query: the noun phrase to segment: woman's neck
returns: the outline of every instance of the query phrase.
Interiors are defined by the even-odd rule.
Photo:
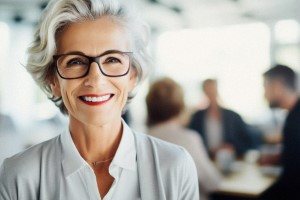
[[[122,124],[121,119],[116,123],[105,124],[101,126],[87,125],[73,118],[70,118],[70,130],[73,141],[81,156],[89,163],[106,160],[112,158],[115,154],[120,142],[122,135]]]

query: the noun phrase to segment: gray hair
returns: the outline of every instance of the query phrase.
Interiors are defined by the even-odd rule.
[[[46,94],[59,108],[62,113],[67,114],[68,112],[63,102],[61,97],[55,97],[52,93],[50,85],[55,73],[56,73],[53,66],[53,55],[57,52],[56,43],[57,34],[66,26],[71,23],[87,20],[93,20],[107,15],[118,22],[131,32],[132,40],[134,51],[133,55],[132,66],[137,71],[137,84],[138,86],[147,75],[150,67],[148,66],[150,59],[147,50],[149,31],[148,26],[140,20],[140,17],[134,16],[134,13],[127,7],[121,4],[116,0],[51,0],[45,10],[41,18],[34,36],[34,40],[32,44],[28,49],[28,61],[26,65],[26,68],[36,82]],[[128,96],[127,105],[136,94],[136,87]]]

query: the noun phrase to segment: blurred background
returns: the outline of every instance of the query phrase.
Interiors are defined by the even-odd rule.
[[[249,123],[260,128],[265,132],[272,132],[273,122],[279,126],[284,117],[284,111],[270,111],[263,96],[263,84],[262,73],[274,63],[286,64],[295,70],[300,72],[300,14],[299,10],[300,2],[295,0],[172,0],[133,0],[127,1],[140,11],[140,15],[149,23],[152,31],[150,49],[153,59],[153,70],[151,76],[143,85],[130,108],[132,126],[139,131],[145,131],[145,104],[144,99],[148,86],[148,82],[162,76],[168,76],[176,80],[184,87],[185,97],[188,109],[192,111],[205,105],[205,100],[202,93],[200,83],[207,78],[213,78],[218,79],[219,91],[223,105],[237,111]],[[11,117],[18,131],[28,143],[35,143],[50,137],[54,133],[46,126],[50,126],[56,129],[63,125],[65,119],[35,84],[22,65],[26,64],[26,49],[31,41],[34,30],[42,11],[47,5],[48,0],[0,0],[0,112]]]
[[[139,17],[144,18],[149,24],[151,28],[151,37],[150,50],[153,60],[153,68],[150,77],[143,83],[137,96],[129,107],[129,122],[134,129],[140,131],[146,131],[146,111],[145,98],[150,83],[159,77],[166,76],[173,78],[183,87],[187,109],[186,114],[187,121],[191,113],[198,109],[204,108],[207,102],[201,89],[201,84],[204,79],[211,78],[217,79],[222,105],[238,112],[249,125],[257,129],[263,136],[280,132],[286,115],[284,110],[271,110],[264,98],[262,73],[276,63],[284,64],[289,66],[299,73],[300,69],[300,1],[293,0],[152,0],[132,0],[126,1],[140,11]],[[11,155],[27,147],[53,137],[64,129],[67,121],[66,117],[62,116],[54,105],[42,92],[36,85],[23,66],[26,62],[26,49],[30,43],[37,23],[42,11],[47,5],[48,0],[0,0],[0,113],[4,116],[9,118],[5,125],[1,124],[0,145],[0,164],[3,156]]]

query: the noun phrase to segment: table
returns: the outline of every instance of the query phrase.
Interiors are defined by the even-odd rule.
[[[239,169],[224,177],[222,181],[219,189],[216,193],[216,196],[224,196],[237,197],[243,199],[254,199],[260,195],[264,191],[268,188],[276,181],[277,177],[275,176],[266,176],[262,174],[258,165],[244,162],[240,162],[238,169]]]

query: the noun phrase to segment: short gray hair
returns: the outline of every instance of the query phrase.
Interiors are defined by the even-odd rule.
[[[132,65],[137,73],[137,86],[147,76],[149,69],[148,65],[150,61],[149,55],[147,51],[148,38],[149,34],[149,29],[147,25],[137,17],[133,11],[123,4],[121,4],[116,0],[51,0],[45,10],[41,18],[34,36],[33,44],[28,49],[28,61],[26,65],[26,68],[36,82],[47,95],[59,108],[62,113],[67,114],[68,112],[63,102],[61,97],[55,97],[52,93],[50,85],[56,72],[55,73],[53,62],[53,55],[57,52],[56,43],[57,34],[66,26],[71,23],[87,20],[93,20],[105,16],[111,17],[116,20],[131,32],[133,47],[134,49]],[[127,102],[128,104],[135,95],[136,89],[129,94]]]

